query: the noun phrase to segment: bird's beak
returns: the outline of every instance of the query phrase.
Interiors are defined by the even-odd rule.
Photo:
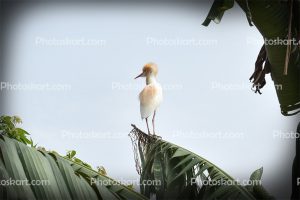
[[[140,77],[143,77],[144,75],[143,71],[141,74],[134,78],[136,79]]]

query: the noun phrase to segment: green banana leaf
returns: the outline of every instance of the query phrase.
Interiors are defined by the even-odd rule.
[[[265,44],[267,56],[271,65],[271,75],[275,85],[277,94],[281,109],[283,115],[289,115],[296,114],[300,107],[300,53],[299,46],[292,44],[291,47],[292,52],[289,58],[288,72],[287,76],[283,74],[285,64],[287,45],[277,45]],[[251,11],[252,21],[260,32],[265,40],[287,39],[288,32],[289,18],[290,11],[288,2],[272,1],[249,1],[249,7]],[[297,18],[294,18],[292,25],[292,38],[299,39],[299,22]],[[299,0],[296,5],[294,3],[294,13],[300,13]],[[245,7],[245,1],[237,0],[237,1],[242,8]]]
[[[157,200],[166,199],[241,199],[264,199],[274,199],[264,189],[261,184],[248,186],[247,187],[243,186],[225,172],[207,160],[195,154],[190,151],[176,145],[163,140],[161,138],[147,135],[135,126],[133,126],[130,136],[133,142],[135,157],[141,157],[137,162],[137,170],[140,175],[141,193],[148,197],[155,196]],[[260,180],[262,173],[262,169],[261,169],[252,174],[250,180]]]
[[[203,23],[201,25],[208,26],[212,20],[216,23],[220,23],[221,20],[226,10],[227,10],[233,7],[234,3],[234,0],[217,0],[219,1],[214,1],[212,6],[209,12],[207,17]]]
[[[60,199],[64,200],[71,199],[130,199],[142,200],[147,198],[135,192],[131,189],[118,183],[109,177],[102,175],[91,169],[83,165],[74,162],[63,157],[58,154],[36,149],[3,135],[0,135],[0,193],[0,199],[29,199],[27,200],[42,199],[56,200]],[[41,183],[38,185],[34,185],[36,181]],[[24,183],[20,184],[21,180]],[[102,184],[96,184],[96,183],[104,183]]]
[[[300,110],[300,46],[293,43],[291,45],[291,52],[289,58],[287,75],[284,75],[284,71],[286,59],[287,45],[285,44],[279,45],[265,44],[268,62],[270,65],[271,76],[274,82],[275,87],[281,110],[281,113],[286,116],[297,114]],[[236,0],[239,6],[243,9],[250,24],[254,24],[260,32],[265,41],[278,40],[276,39],[284,40],[288,38],[288,30],[290,19],[290,8],[289,1],[269,0]],[[203,25],[207,26],[211,20],[213,20],[218,23],[223,15],[225,10],[230,9],[233,5],[233,1],[223,0],[215,0],[209,13]],[[300,21],[299,17],[300,9],[300,0],[295,0],[293,6],[291,29],[291,39],[300,40]]]
[[[22,122],[18,116],[1,116],[0,119],[0,193],[0,199],[27,199],[31,200],[38,199],[91,199],[109,199],[116,200],[120,199],[141,200],[147,198],[134,191],[130,188],[106,176],[105,168],[98,166],[98,172],[94,171],[90,165],[75,157],[76,151],[69,151],[64,158],[54,151],[49,152],[42,148],[36,148],[32,140],[27,138],[29,134],[24,130],[16,126]]]

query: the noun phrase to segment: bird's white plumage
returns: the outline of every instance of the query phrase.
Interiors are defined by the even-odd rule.
[[[145,86],[145,87],[141,92],[139,96],[140,102],[140,108],[141,118],[143,119],[153,115],[154,111],[158,108],[163,98],[162,93],[162,89],[160,85],[160,84],[155,81],[154,83],[151,83]]]
[[[154,136],[155,134],[155,113],[161,102],[163,98],[162,92],[162,88],[158,82],[157,83],[156,78],[158,71],[157,65],[151,62],[146,64],[143,68],[143,72],[134,79],[136,79],[140,77],[146,77],[146,85],[139,95],[140,103],[140,110],[141,118],[146,120],[147,127],[149,136],[151,134],[150,131],[148,123],[148,117],[152,115],[153,115],[152,121],[153,131]]]

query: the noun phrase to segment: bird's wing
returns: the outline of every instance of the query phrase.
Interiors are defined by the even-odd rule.
[[[139,96],[140,102],[140,106],[141,118],[143,119],[148,117],[153,114],[154,111],[156,110],[160,103],[162,99],[162,91],[160,86],[159,85],[155,85],[152,84],[148,85],[142,90],[142,91]]]

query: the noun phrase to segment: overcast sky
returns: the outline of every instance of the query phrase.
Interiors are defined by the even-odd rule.
[[[116,179],[137,179],[130,138],[127,136],[131,129],[131,122],[146,131],[145,122],[140,120],[138,94],[145,83],[144,79],[136,80],[132,79],[140,73],[144,64],[150,61],[157,63],[159,68],[158,80],[164,88],[164,100],[157,113],[156,122],[156,131],[163,139],[184,147],[209,160],[239,180],[247,179],[254,170],[264,166],[263,184],[276,197],[288,197],[291,191],[282,189],[290,185],[292,161],[294,154],[294,139],[278,137],[293,132],[296,127],[296,117],[282,117],[273,84],[269,77],[262,95],[254,94],[248,80],[254,69],[254,63],[263,41],[259,33],[255,28],[249,26],[245,16],[238,6],[226,13],[221,23],[217,25],[213,23],[208,27],[200,26],[210,8],[201,4],[100,4],[42,4],[23,11],[14,20],[8,39],[6,66],[8,70],[6,88],[2,88],[9,102],[5,112],[10,115],[19,115],[23,120],[23,128],[30,132],[33,139],[38,145],[63,154],[68,150],[75,149],[78,153],[78,157],[95,167],[101,165],[106,168],[108,175]]]

